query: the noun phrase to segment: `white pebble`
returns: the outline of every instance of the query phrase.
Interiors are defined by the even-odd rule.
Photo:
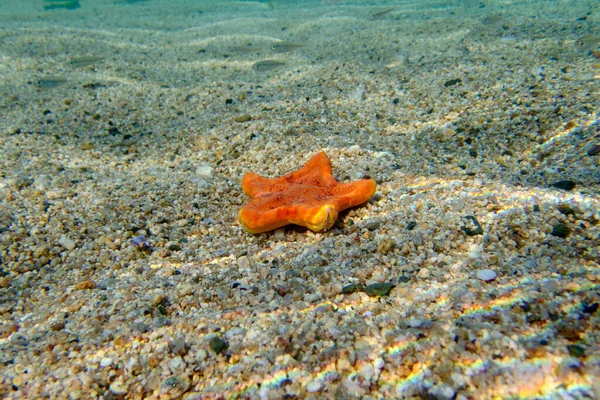
[[[186,364],[184,360],[183,360],[181,356],[176,356],[176,357],[172,359],[169,363],[169,367],[172,372],[175,373],[185,370],[186,366]]]
[[[285,230],[284,228],[280,228],[280,229],[275,230],[273,237],[276,240],[280,241],[285,239]]]
[[[211,166],[207,165],[201,165],[197,167],[196,171],[196,175],[200,177],[206,178],[210,178],[213,176],[213,172],[214,170]]]
[[[123,395],[127,393],[128,388],[126,384],[119,380],[115,380],[109,387],[111,392],[118,395]]]
[[[76,245],[76,243],[75,242],[64,235],[61,235],[60,239],[58,240],[58,244],[60,245],[69,251],[74,249]]]
[[[488,282],[494,280],[497,276],[497,275],[493,270],[487,269],[484,269],[477,271],[476,275],[478,279]]]
[[[375,373],[373,366],[369,363],[364,363],[366,364],[363,364],[358,372],[361,377],[366,381],[370,382],[373,378]]]
[[[251,267],[251,263],[248,257],[246,256],[242,256],[238,258],[237,261],[238,268],[242,269],[248,269]]]
[[[106,357],[101,359],[100,364],[101,367],[107,367],[113,364],[113,359]]]
[[[307,392],[312,393],[313,393],[317,392],[321,390],[323,386],[323,382],[320,380],[314,380],[308,384],[306,388]]]

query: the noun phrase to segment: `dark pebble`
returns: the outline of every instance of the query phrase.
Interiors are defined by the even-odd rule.
[[[462,80],[460,79],[453,79],[446,81],[444,84],[445,87],[448,87],[453,86],[462,82]]]
[[[214,352],[218,354],[225,350],[228,346],[226,342],[222,339],[218,337],[212,337],[209,342],[209,346]]]
[[[593,314],[594,313],[598,310],[599,306],[599,303],[596,302],[591,304],[588,304],[587,301],[583,301],[585,302],[582,302],[582,309],[583,313],[589,314]]]
[[[112,136],[120,135],[122,134],[119,130],[119,129],[115,127],[112,127],[108,129],[108,133]]]
[[[175,243],[171,243],[170,245],[169,243],[168,250],[171,251],[177,251],[181,250],[181,246],[179,244]]]
[[[410,278],[406,276],[400,276],[398,279],[398,283],[408,283],[410,280]]]
[[[190,344],[186,341],[184,337],[177,337],[169,344],[171,353],[184,357],[188,352],[190,348]]]
[[[551,233],[551,235],[563,238],[565,238],[569,236],[571,232],[570,228],[563,224],[557,224],[553,229]]]
[[[566,204],[562,204],[557,207],[558,211],[562,213],[564,215],[574,215],[575,213],[574,209],[568,205]]]
[[[559,181],[551,184],[552,187],[564,190],[569,191],[575,188],[577,184],[573,181],[567,180],[562,180],[564,181]]]
[[[364,286],[363,285],[359,283],[360,284],[351,284],[344,287],[343,288],[341,293],[344,294],[350,294],[364,290]]]
[[[414,229],[417,225],[418,224],[414,221],[411,221],[407,224],[406,229],[410,231]]]
[[[584,347],[577,344],[571,344],[566,346],[568,351],[571,356],[576,357],[585,357],[585,349]]]
[[[587,151],[587,155],[590,156],[594,156],[600,154],[600,144],[595,144],[597,145],[594,145],[590,148]]]
[[[152,326],[156,328],[158,328],[171,325],[171,323],[170,319],[163,316],[158,316],[152,319]]]
[[[466,216],[463,218],[465,221],[465,225],[462,229],[468,236],[472,236],[479,235],[483,234],[483,230],[481,226],[477,220],[474,216]]]
[[[56,322],[50,325],[50,330],[53,331],[59,331],[63,329],[65,327],[66,323],[65,321],[58,321],[60,322]]]
[[[365,292],[370,296],[383,296],[388,295],[394,286],[394,284],[390,283],[374,283],[376,284],[372,284],[365,287]]]
[[[585,330],[585,327],[581,326],[575,321],[564,321],[557,325],[556,329],[558,334],[563,337],[572,342],[580,340],[581,334],[581,330]]]

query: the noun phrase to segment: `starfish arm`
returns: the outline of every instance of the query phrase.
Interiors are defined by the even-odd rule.
[[[246,204],[239,212],[238,220],[247,231],[256,234],[274,230],[290,223],[287,219],[279,217],[277,211],[273,210],[266,212],[261,212]]]
[[[242,181],[242,189],[246,194],[252,198],[257,197],[265,193],[269,193],[270,189],[272,186],[272,179],[266,178],[251,172],[249,172],[244,174]]]
[[[297,184],[304,184],[316,186],[331,186],[338,183],[333,176],[332,171],[331,163],[325,152],[322,151],[311,158],[304,166],[299,169],[274,180],[279,184],[284,184],[289,182],[293,182]]]
[[[295,205],[285,205],[269,209],[265,212],[263,204],[250,204],[243,207],[240,211],[238,218],[239,222],[243,225],[246,230],[252,233],[261,233],[273,230],[286,225],[291,224],[301,225],[310,229],[315,232],[319,232],[327,230],[333,226],[338,215],[335,205],[328,203],[323,203],[315,206]]]
[[[338,212],[361,204],[369,200],[375,194],[376,184],[372,179],[363,179],[358,181],[347,183],[343,183],[331,188],[332,192],[332,201],[338,211]]]

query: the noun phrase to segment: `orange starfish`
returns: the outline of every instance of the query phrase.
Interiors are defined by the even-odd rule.
[[[363,179],[348,183],[339,183],[332,175],[331,163],[325,152],[321,152],[314,156],[301,168],[278,178],[271,179],[262,177],[253,173],[245,173],[242,182],[242,190],[253,199],[250,203],[241,208],[238,219],[245,229],[252,233],[260,233],[270,231],[289,224],[295,224],[304,226],[316,232],[328,230],[334,223],[340,211],[363,203],[370,199],[375,192],[375,182],[371,179]]]

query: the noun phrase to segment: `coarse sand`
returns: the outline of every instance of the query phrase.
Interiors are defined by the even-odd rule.
[[[385,1],[173,1],[81,0],[79,9],[66,10],[62,1],[5,1],[0,6],[0,397],[14,399],[239,399],[600,399],[600,269],[600,121],[600,6],[593,0]],[[343,213],[330,231],[318,234],[293,226],[258,235],[247,233],[237,221],[237,212],[248,200],[240,188],[245,171],[275,178],[300,167],[323,149],[331,159],[335,178],[343,182],[371,176],[377,183],[376,195],[364,205]]]

